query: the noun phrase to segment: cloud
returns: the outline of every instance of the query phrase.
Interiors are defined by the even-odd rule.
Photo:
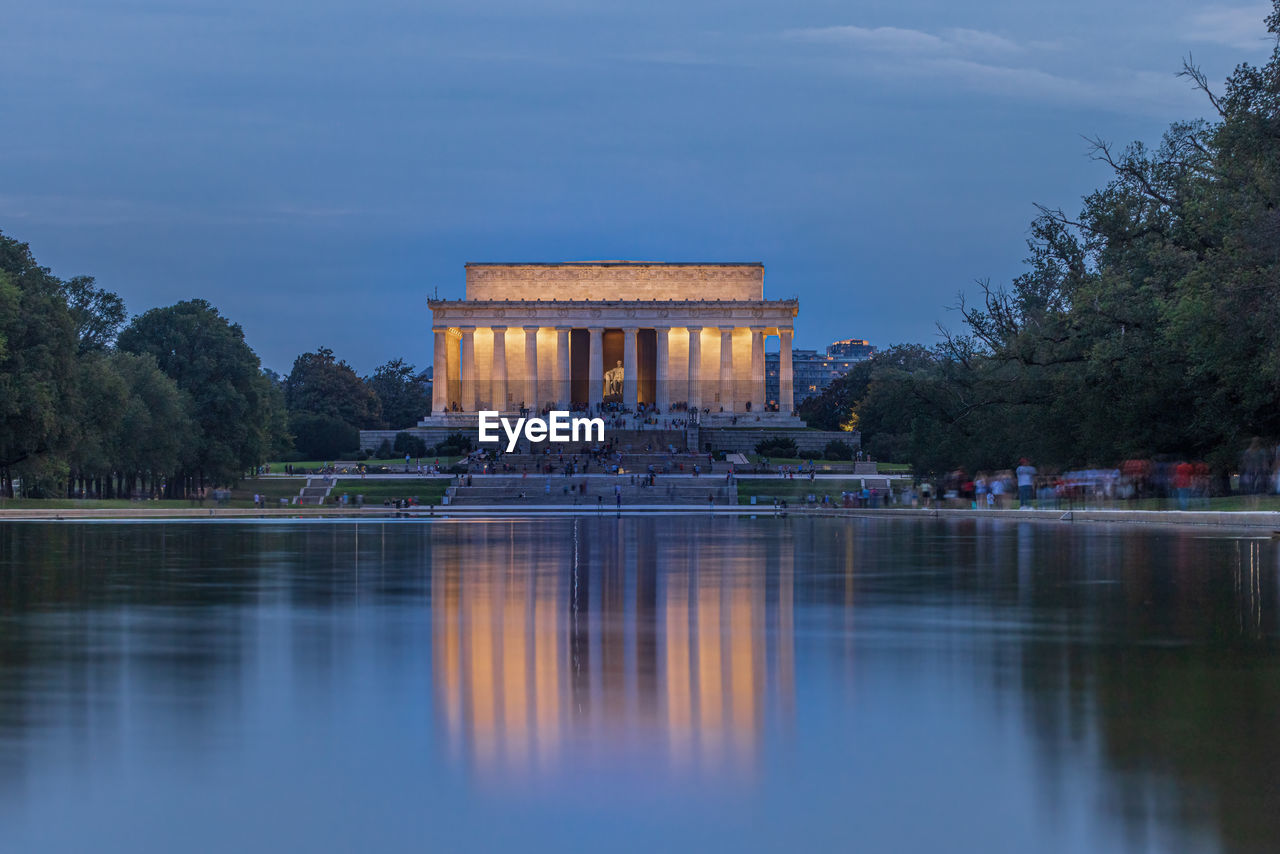
[[[868,28],[850,25],[840,25],[817,28],[794,29],[783,32],[783,38],[814,43],[850,46],[883,53],[944,55],[975,52],[1022,53],[1023,47],[997,34],[980,30],[960,28],[945,30],[938,34],[908,28],[888,27]]]
[[[845,45],[895,53],[906,52],[913,53],[943,51],[948,46],[942,38],[919,30],[890,27],[867,28],[849,25],[787,30],[783,34],[784,38],[817,43]]]
[[[1272,4],[1263,2],[1244,6],[1210,6],[1191,15],[1186,21],[1185,37],[1191,40],[1218,44],[1244,50],[1269,50],[1275,45],[1275,36],[1267,32],[1265,20],[1272,10]]]
[[[1137,69],[1093,63],[1083,70],[1072,64],[1063,42],[1019,41],[985,30],[955,28],[931,32],[908,28],[842,25],[782,31],[782,41],[809,46],[802,60],[833,73],[865,75],[898,80],[928,80],[935,90],[959,89],[1003,97],[1046,100],[1058,103],[1100,106],[1109,109],[1137,109],[1159,113],[1187,104],[1187,89],[1170,73],[1161,74]]]

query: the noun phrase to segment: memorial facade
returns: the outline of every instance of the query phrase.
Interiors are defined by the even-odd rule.
[[[696,412],[703,423],[749,418],[778,426],[799,425],[793,411],[791,352],[797,299],[765,300],[762,263],[665,263],[608,261],[559,263],[467,263],[464,300],[430,300],[434,351],[433,409],[420,426],[473,424],[480,409],[509,413],[561,410],[596,412],[615,410],[674,416]],[[770,335],[780,338],[779,389],[775,402],[767,402],[765,392],[765,342]]]

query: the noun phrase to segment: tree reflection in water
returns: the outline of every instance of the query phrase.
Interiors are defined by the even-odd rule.
[[[170,766],[239,768],[244,785],[274,767],[303,770],[327,754],[394,757],[409,780],[361,777],[360,786],[388,798],[407,785],[465,776],[448,808],[468,809],[472,792],[572,791],[577,779],[693,781],[684,799],[731,790],[768,792],[774,824],[793,834],[844,827],[810,793],[832,791],[874,848],[891,848],[903,826],[884,805],[914,805],[933,780],[886,792],[884,770],[859,763],[877,738],[892,741],[888,755],[943,778],[974,812],[960,819],[1052,841],[1069,823],[1094,822],[1068,850],[1280,850],[1280,653],[1277,618],[1280,547],[1273,541],[1209,531],[1075,526],[1012,521],[644,518],[592,518],[530,522],[201,525],[0,524],[0,823],[0,844],[17,817],[57,814],[64,806],[36,795],[131,764],[160,780]],[[1009,766],[949,763],[958,736],[979,756],[1025,753],[1030,771],[1001,781]],[[1034,814],[1008,821],[1008,788],[1034,790]],[[317,799],[340,797],[319,777]],[[931,818],[952,833],[942,803]],[[388,742],[405,754],[377,753]]]

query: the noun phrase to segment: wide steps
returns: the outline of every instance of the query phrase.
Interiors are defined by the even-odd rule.
[[[619,463],[616,457],[601,463],[591,460],[589,470],[578,474],[598,474],[616,462],[627,472],[647,473],[650,464],[658,472],[692,474],[695,464],[705,473],[709,469],[706,455],[672,455],[664,453],[647,454],[623,454]],[[552,474],[562,476],[563,466],[574,459],[572,455],[559,456],[553,455],[506,454],[498,459],[499,467],[506,465],[511,467],[516,475],[526,470],[530,476],[545,476],[544,467],[552,466]],[[483,473],[485,462],[470,463],[469,470],[474,474]],[[715,465],[720,473],[727,472],[727,465],[722,462]],[[580,467],[585,459],[579,455],[578,460]]]
[[[600,505],[612,506],[616,503],[615,488],[620,485],[623,505],[652,504],[675,504],[706,505],[710,494],[716,504],[737,504],[736,486],[725,484],[723,478],[658,478],[653,486],[646,486],[641,483],[632,484],[628,476],[618,478],[545,476],[526,477],[491,476],[474,478],[471,486],[454,487],[450,503],[457,505],[514,504]],[[580,491],[584,479],[587,485],[585,492]]]

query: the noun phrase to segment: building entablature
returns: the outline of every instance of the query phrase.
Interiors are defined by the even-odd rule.
[[[574,300],[429,300],[428,304],[432,312],[434,326],[520,326],[524,325],[627,328],[714,326],[789,328],[798,312],[798,300],[644,300],[640,301]]]

